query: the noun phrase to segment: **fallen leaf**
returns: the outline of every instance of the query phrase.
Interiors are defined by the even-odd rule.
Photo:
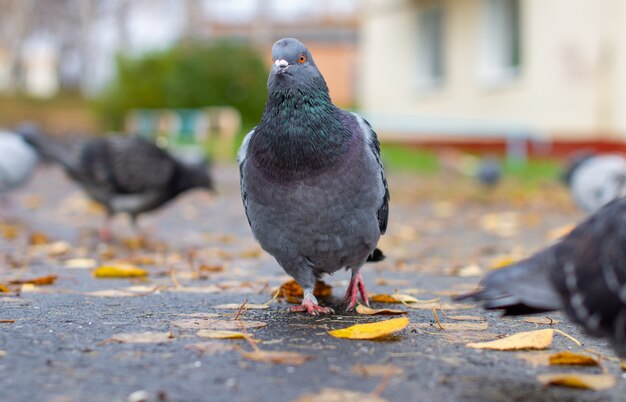
[[[162,343],[171,341],[174,337],[171,332],[144,332],[142,333],[125,333],[117,334],[101,342],[104,344],[113,343]]]
[[[216,272],[220,272],[224,271],[224,266],[220,265],[213,265],[201,264],[198,268],[199,271],[204,272],[211,272],[215,273]]]
[[[39,286],[46,285],[50,285],[54,284],[54,283],[58,277],[55,275],[50,275],[48,276],[40,277],[31,279],[15,280],[10,281],[9,284],[15,285],[28,284]]]
[[[155,265],[156,261],[154,257],[150,255],[135,255],[124,259],[126,263],[133,265]]]
[[[352,371],[353,373],[367,377],[385,377],[398,376],[403,374],[404,370],[400,367],[392,364],[368,365],[357,364],[352,367]]]
[[[210,355],[219,354],[234,350],[233,346],[223,342],[215,341],[208,341],[204,342],[185,345],[185,349],[200,352],[206,355]]]
[[[346,328],[330,331],[329,334],[337,338],[352,339],[356,340],[361,339],[363,340],[368,339],[379,339],[400,331],[407,327],[410,321],[405,317],[371,323],[363,324],[357,324]]]
[[[49,238],[44,233],[38,232],[33,232],[29,237],[29,244],[32,245],[44,245],[48,243],[49,243]]]
[[[71,269],[88,269],[95,268],[98,264],[96,260],[88,258],[75,258],[73,259],[69,259],[64,262],[64,267]]]
[[[553,354],[550,352],[540,351],[538,352],[521,352],[516,354],[516,357],[530,364],[534,367],[543,366],[549,366],[549,357]]]
[[[314,394],[307,394],[300,397],[292,402],[388,402],[381,397],[376,395],[347,390],[330,388],[325,388]]]
[[[67,253],[71,250],[71,245],[68,243],[64,241],[59,241],[51,243],[45,245],[45,249],[46,253],[50,256],[59,256],[63,255]]]
[[[616,383],[616,380],[614,376],[607,374],[591,374],[569,373],[549,373],[537,376],[537,378],[542,384],[568,387],[573,388],[587,389],[599,391],[608,389],[614,387]]]
[[[11,292],[9,288],[5,285],[4,284],[0,284],[0,293],[7,293]]]
[[[543,325],[555,325],[560,323],[562,321],[552,319],[548,317],[528,317],[521,320],[521,321],[529,323],[531,323]]]
[[[11,240],[14,239],[19,236],[20,232],[20,227],[16,225],[6,224],[0,224],[0,234],[1,232],[3,238],[7,240]]]
[[[404,286],[408,284],[410,282],[406,279],[392,279],[380,278],[376,278],[375,281],[376,285],[383,286]]]
[[[15,321],[16,320],[10,319],[0,319],[0,323],[14,323]]]
[[[534,331],[522,332],[496,340],[488,342],[473,343],[469,343],[465,346],[472,348],[504,351],[521,350],[540,350],[548,348],[551,344],[553,339],[554,330],[550,329],[543,329]]]
[[[473,309],[477,306],[474,305],[458,303],[451,303],[431,302],[426,303],[417,303],[405,304],[405,306],[412,309],[423,310],[430,310],[435,309],[444,310],[456,310]]]
[[[458,271],[457,276],[463,277],[467,277],[482,276],[483,272],[483,270],[478,265],[474,263],[461,268]]]
[[[285,298],[288,302],[293,303],[301,303],[303,296],[303,289],[299,286],[295,280],[292,280],[282,284],[279,289],[278,298]],[[318,298],[322,298],[330,296],[332,293],[332,287],[328,285],[322,281],[317,281],[314,290],[314,296]]]
[[[147,248],[148,244],[147,240],[143,237],[139,237],[135,236],[136,237],[129,237],[123,238],[122,237],[121,242],[126,248],[130,250],[135,251]]]
[[[2,350],[0,350],[0,357],[2,357],[6,356],[6,351]]]
[[[393,294],[375,294],[370,296],[369,299],[370,302],[387,303],[417,303],[421,301],[409,295],[397,293]]]
[[[215,306],[212,308],[219,309],[230,309],[239,310],[242,306],[242,304],[232,303],[230,304],[224,304]],[[264,304],[256,304],[246,303],[243,307],[244,310],[251,309],[268,309],[270,305]]]
[[[276,364],[300,365],[314,358],[313,356],[295,352],[268,351],[257,350],[250,352],[240,352],[244,358],[260,362]]]
[[[147,271],[141,268],[136,267],[131,265],[125,265],[121,264],[119,265],[107,265],[101,266],[97,268],[93,271],[93,276],[97,278],[127,278],[144,277],[148,275]]]
[[[407,314],[407,312],[401,310],[391,309],[375,309],[359,304],[356,308],[356,313],[364,315],[396,315]]]
[[[199,330],[196,335],[202,337],[214,339],[245,339],[246,335],[244,333],[232,331],[207,330],[206,330]]]
[[[626,371],[626,362],[620,360],[620,368],[622,371]]]
[[[549,356],[549,361],[550,365],[567,365],[590,366],[598,366],[599,362],[594,358],[590,356],[582,354],[574,353],[567,351],[563,351]]]
[[[185,329],[199,330],[203,329],[208,330],[239,330],[257,328],[263,327],[267,325],[266,323],[258,321],[234,320],[222,320],[200,319],[184,319],[172,321],[173,325],[180,328]]]

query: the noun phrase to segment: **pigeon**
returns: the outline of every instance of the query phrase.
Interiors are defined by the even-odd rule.
[[[88,196],[104,206],[107,212],[100,236],[102,240],[111,240],[110,221],[115,213],[126,213],[130,216],[132,225],[136,228],[138,216],[162,206],[187,190],[195,188],[213,189],[213,182],[205,163],[188,164],[178,160],[165,151],[149,141],[139,137],[113,136],[88,140],[73,147],[66,146],[43,135],[30,133],[24,136],[39,151],[42,156],[60,164],[68,175],[81,186]]]
[[[553,245],[524,260],[491,272],[482,281],[480,290],[457,298],[482,302],[485,308],[504,310],[505,314],[512,315],[529,314],[563,309],[570,319],[584,327],[591,335],[608,338],[619,356],[626,357],[626,198],[619,198],[610,202],[581,223],[569,234]]]
[[[357,114],[341,110],[332,103],[326,83],[307,48],[296,39],[286,38],[277,41],[272,48],[273,65],[269,74],[267,102],[260,122],[244,139],[238,153],[242,200],[249,224],[257,241],[304,290],[303,303],[290,310],[315,315],[334,312],[332,308],[319,306],[313,291],[317,279],[324,274],[331,274],[343,268],[351,271],[351,280],[344,300],[349,311],[357,305],[357,291],[365,305],[370,304],[360,270],[365,262],[379,260],[385,256],[376,247],[380,236],[386,232],[389,210],[389,192],[381,159],[379,142],[369,123]]]
[[[17,133],[9,131],[0,131],[0,197],[4,196],[11,191],[25,183],[31,176],[37,164],[38,159],[36,150]]]
[[[488,188],[492,188],[496,186],[500,181],[502,176],[502,168],[500,162],[496,158],[492,157],[487,157],[482,159],[481,159],[477,167],[475,175],[479,182],[484,186]]]
[[[563,177],[564,182],[569,186],[571,195],[576,205],[586,213],[593,213],[612,200],[619,197],[626,196],[626,158],[619,154],[596,154],[586,153],[577,156],[571,161]]]

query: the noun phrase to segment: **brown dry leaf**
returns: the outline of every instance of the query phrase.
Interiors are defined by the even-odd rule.
[[[215,265],[201,264],[198,268],[199,271],[204,272],[210,272],[214,273],[219,272],[223,272],[224,270],[224,266],[222,265]]]
[[[626,362],[620,360],[620,368],[622,371],[626,371]]]
[[[375,309],[359,304],[356,308],[356,313],[364,315],[396,315],[407,314],[407,312],[401,310],[391,309]]]
[[[486,321],[486,318],[481,316],[465,315],[456,315],[452,316],[446,316],[447,319],[462,321]]]
[[[4,284],[0,284],[0,293],[9,293],[12,291]]]
[[[172,324],[177,327],[184,329],[199,330],[203,329],[208,330],[240,330],[264,327],[266,323],[258,321],[234,320],[222,320],[200,319],[184,319],[172,321]]]
[[[238,310],[242,308],[242,304],[232,303],[230,304],[224,304],[215,306],[212,308],[219,309],[231,309]],[[246,303],[243,307],[244,310],[251,309],[268,309],[270,305],[264,304],[256,304]]]
[[[64,267],[71,269],[91,269],[96,267],[98,263],[95,259],[85,258],[72,258],[74,259],[69,259],[64,262]]]
[[[400,331],[407,327],[410,323],[409,318],[404,317],[371,323],[363,324],[357,324],[346,328],[330,331],[328,333],[333,336],[339,338],[358,340],[366,340],[379,339],[390,335]]]
[[[295,303],[301,303],[303,296],[303,289],[299,286],[295,280],[292,280],[284,283],[280,286],[279,291],[278,298],[285,298],[288,302]],[[328,285],[322,281],[317,281],[314,290],[314,295],[318,298],[322,298],[330,296],[332,293],[332,287]]]
[[[591,374],[569,373],[550,373],[537,376],[537,378],[542,384],[547,385],[563,386],[573,388],[596,390],[596,391],[605,390],[614,387],[616,383],[616,380],[614,376],[607,374]]]
[[[483,272],[482,268],[478,265],[474,263],[469,265],[468,265],[459,269],[457,273],[457,276],[463,277],[467,277],[482,276]]]
[[[10,319],[0,319],[0,323],[14,323],[15,321],[16,320]]]
[[[307,394],[300,397],[292,402],[388,402],[383,398],[376,395],[347,390],[330,388],[325,388],[314,394]]]
[[[489,326],[487,322],[471,322],[463,323],[465,322],[443,323],[442,321],[443,330],[448,331],[483,331],[487,330]],[[418,323],[411,326],[413,328],[427,328],[441,330],[436,323]]]
[[[149,332],[137,333],[125,333],[117,334],[101,342],[104,344],[111,343],[162,343],[171,341],[174,337],[171,332]]]
[[[574,353],[567,351],[562,351],[549,356],[549,361],[550,365],[567,365],[590,366],[598,366],[599,364],[598,360],[590,356],[582,354]]]
[[[118,265],[107,265],[101,266],[97,268],[93,271],[93,276],[97,278],[128,278],[145,277],[149,274],[147,271],[141,268],[132,265],[120,264]]]
[[[208,341],[186,345],[184,349],[200,352],[206,355],[210,355],[219,354],[234,350],[233,346],[223,342],[217,341]]]
[[[397,293],[393,294],[375,294],[370,296],[369,299],[370,302],[387,303],[418,303],[421,301],[409,295]]]
[[[240,352],[244,358],[260,362],[276,364],[300,365],[314,358],[314,356],[304,354],[296,352],[266,351],[257,350],[250,352]]]
[[[521,350],[540,350],[547,349],[551,345],[553,338],[554,330],[550,329],[543,329],[534,331],[522,332],[496,340],[488,342],[473,343],[469,343],[465,346],[472,348],[504,351]]]
[[[3,238],[7,240],[11,240],[16,238],[19,236],[20,232],[20,227],[16,225],[6,224],[0,224],[0,234],[1,232]]]
[[[123,238],[121,239],[121,243],[128,249],[134,251],[136,251],[144,249],[148,247],[148,243],[146,239],[143,237],[138,237],[134,236],[136,237],[129,237]]]
[[[50,275],[36,278],[19,280],[13,280],[8,283],[14,285],[20,285],[27,284],[39,286],[46,285],[52,285],[57,280],[58,276],[56,275]]]
[[[388,377],[399,376],[403,374],[404,370],[400,367],[392,364],[368,365],[357,364],[352,367],[352,372],[359,375],[367,377]]]
[[[246,335],[244,333],[232,331],[208,330],[199,330],[196,335],[202,337],[214,339],[245,339]]]
[[[59,256],[63,255],[68,253],[72,248],[70,244],[64,241],[59,241],[51,243],[45,245],[45,250],[48,255],[52,257]]]
[[[143,254],[145,255],[135,255],[124,259],[124,263],[125,262],[131,265],[156,265],[156,260],[153,256]]]
[[[521,321],[529,323],[531,323],[543,325],[555,325],[560,323],[562,321],[552,319],[548,317],[528,317],[521,320]]]
[[[49,243],[49,239],[48,236],[41,232],[34,232],[29,236],[29,240],[28,240],[30,245],[44,245]]]

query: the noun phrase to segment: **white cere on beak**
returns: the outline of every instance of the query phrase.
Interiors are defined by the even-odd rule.
[[[286,60],[282,59],[277,59],[276,61],[275,59],[274,65],[278,67],[286,67],[288,66],[288,62]]]

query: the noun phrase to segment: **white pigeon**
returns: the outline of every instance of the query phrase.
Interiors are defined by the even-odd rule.
[[[626,195],[626,158],[622,155],[616,154],[589,155],[574,162],[567,173],[567,179],[570,189],[571,194],[577,206],[586,212],[591,213],[595,212],[608,203],[615,199]]]
[[[29,179],[37,164],[38,160],[37,153],[33,147],[24,140],[22,136],[9,131],[0,131],[0,197],[4,197],[9,192],[25,183]]]

